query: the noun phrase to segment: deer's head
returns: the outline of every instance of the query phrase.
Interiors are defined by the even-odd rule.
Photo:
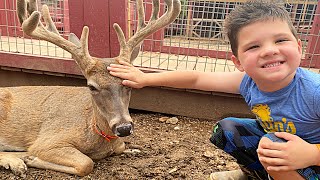
[[[127,136],[131,134],[133,130],[132,120],[129,114],[128,109],[131,89],[126,87],[121,84],[121,79],[111,76],[107,70],[107,66],[112,63],[117,63],[118,59],[132,62],[138,55],[142,41],[148,36],[165,26],[173,22],[180,12],[180,0],[164,0],[168,7],[166,13],[159,18],[159,0],[153,0],[153,9],[151,18],[148,24],[145,23],[144,18],[143,0],[137,0],[138,16],[138,28],[135,34],[126,41],[124,34],[118,24],[114,24],[114,28],[117,34],[120,46],[120,51],[119,56],[112,58],[101,58],[91,57],[88,50],[88,40],[89,28],[84,26],[80,40],[75,34],[71,33],[69,37],[69,41],[60,36],[50,16],[48,7],[45,5],[42,6],[42,15],[45,25],[40,22],[41,16],[38,10],[36,0],[17,0],[17,13],[24,32],[29,36],[50,42],[71,53],[74,60],[76,61],[87,81],[88,86],[91,92],[94,107],[99,116],[108,121],[109,126],[113,133],[118,136]]]

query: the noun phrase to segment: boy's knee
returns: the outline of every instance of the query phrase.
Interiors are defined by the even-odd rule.
[[[210,139],[211,142],[219,148],[228,152],[232,152],[234,149],[246,147],[246,148],[251,148],[251,146],[246,146],[246,144],[250,144],[256,143],[257,146],[259,141],[259,140],[263,133],[259,131],[256,120],[251,119],[241,118],[228,117],[220,121],[214,126],[212,135]],[[248,143],[243,141],[249,138],[252,142]]]
[[[268,133],[263,136],[264,137],[265,137],[269,139],[274,142],[286,142],[286,140],[278,137],[273,133]]]
[[[219,135],[223,134],[227,131],[229,132],[233,132],[237,131],[237,126],[239,126],[239,125],[234,119],[230,118],[225,118],[225,119],[218,121],[216,125],[214,126],[213,131],[213,135]]]
[[[224,136],[224,134],[220,124],[219,125],[219,121],[213,128],[213,130],[212,134],[210,138],[211,143],[212,143],[216,146],[221,149],[223,149],[224,146],[223,139],[225,139]]]
[[[211,137],[210,136],[210,141],[219,148],[223,150],[227,141],[226,135],[226,131],[231,132],[235,129],[235,124],[231,119],[225,118],[225,119],[218,121],[216,125],[213,127],[213,131]]]

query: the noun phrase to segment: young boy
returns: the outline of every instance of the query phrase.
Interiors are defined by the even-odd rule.
[[[219,121],[215,127],[211,138],[211,142],[237,159],[237,162],[252,174],[261,179],[271,178],[284,180],[289,179],[318,179],[320,175],[319,165],[320,161],[320,115],[320,74],[313,73],[299,67],[302,56],[302,46],[288,14],[284,7],[272,2],[258,1],[251,1],[239,6],[231,12],[225,22],[227,33],[233,54],[231,59],[239,71],[231,72],[174,71],[159,73],[144,73],[126,62],[120,61],[120,65],[112,64],[108,69],[112,75],[125,79],[123,85],[135,88],[141,88],[147,86],[164,86],[178,88],[183,88],[232,93],[240,93],[258,119],[235,118],[231,117]],[[242,179],[246,176],[240,171],[227,171],[210,174],[211,179]]]

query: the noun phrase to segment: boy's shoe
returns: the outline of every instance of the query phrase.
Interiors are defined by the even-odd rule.
[[[240,170],[224,171],[211,173],[208,180],[247,180],[248,178],[246,174],[241,170],[239,169]]]

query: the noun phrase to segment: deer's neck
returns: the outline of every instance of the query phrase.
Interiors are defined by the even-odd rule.
[[[108,123],[107,117],[103,116],[102,114],[97,107],[93,107],[93,116],[91,122],[92,130],[96,133],[97,133],[97,129],[100,133],[108,134],[106,135],[114,136],[114,135]]]

